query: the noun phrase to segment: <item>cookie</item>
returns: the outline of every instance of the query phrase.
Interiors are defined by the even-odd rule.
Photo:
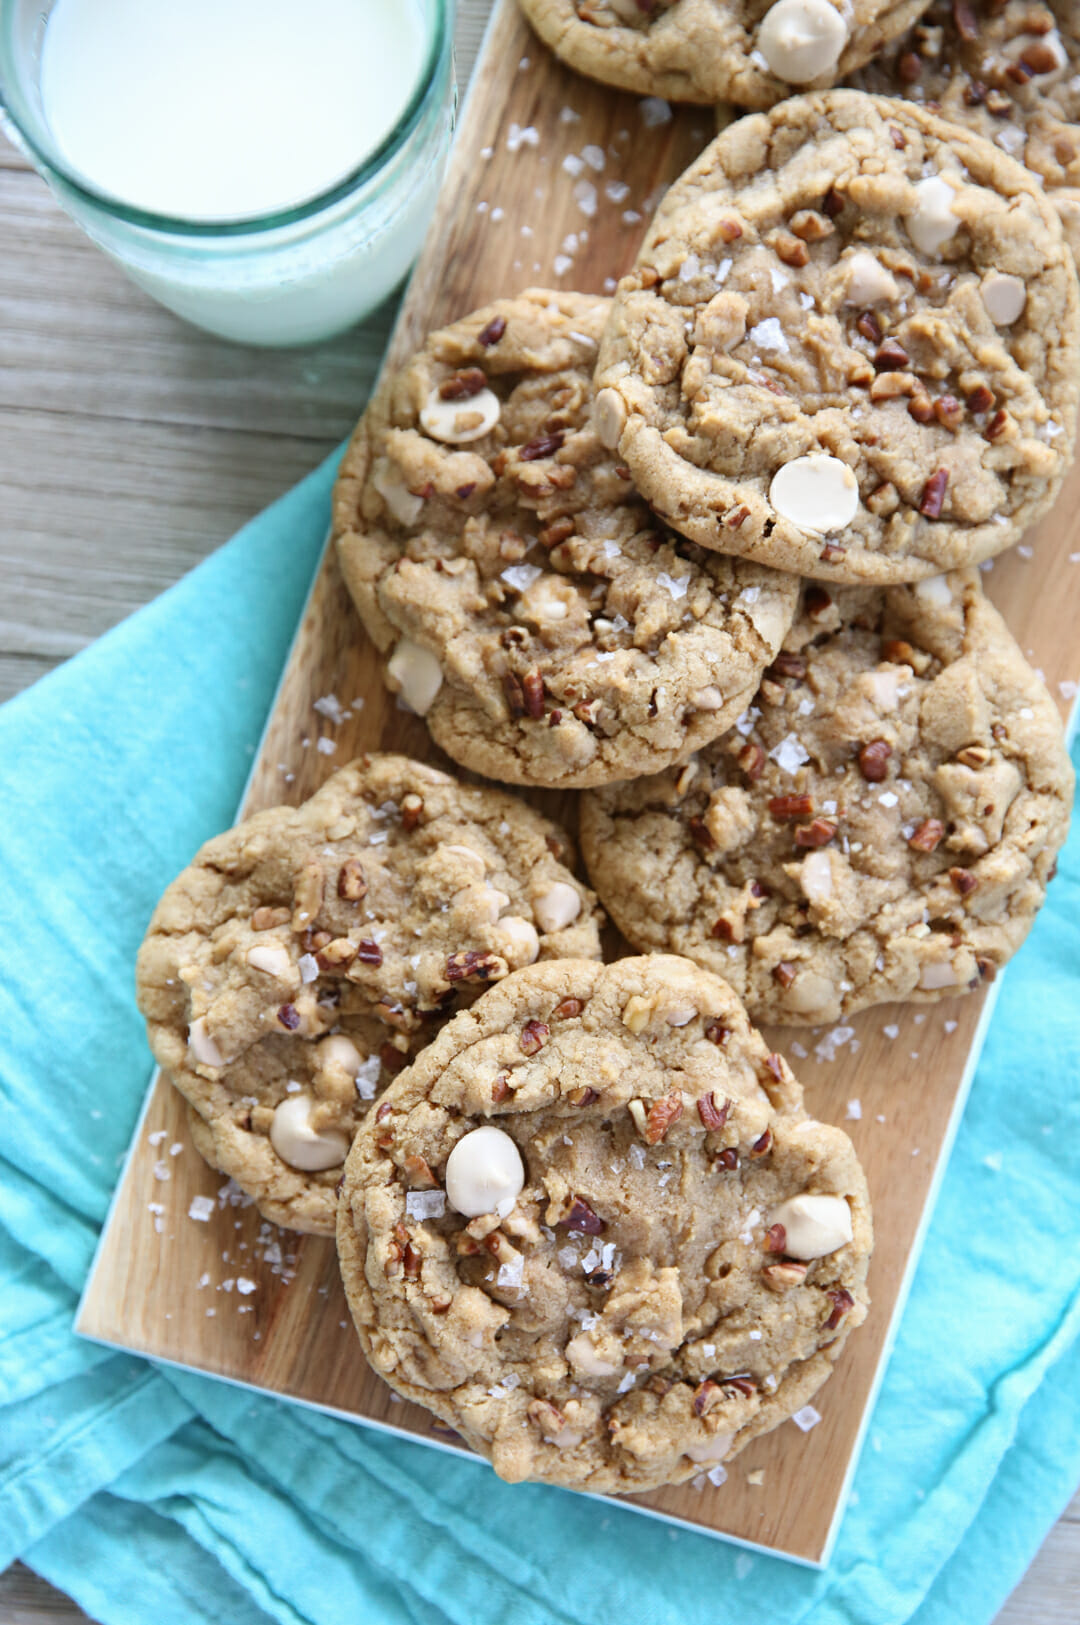
[[[943,116],[987,138],[1037,174],[1061,217],[1066,237],[1075,256],[1080,257],[1080,14],[1070,0],[1048,0],[1048,4],[1016,0],[995,4],[980,0],[935,0],[918,25],[904,34],[852,81],[859,88],[892,96],[902,96],[939,110]]]
[[[926,0],[782,0],[770,6],[759,0],[520,0],[523,11],[540,37],[573,69],[614,87],[677,101],[696,103],[732,102],[744,107],[767,108],[791,93],[791,87],[825,87],[864,64],[924,11]]]
[[[333,1234],[337,1184],[355,1129],[381,1088],[460,1006],[515,968],[557,956],[599,957],[598,916],[591,893],[571,874],[572,850],[561,829],[506,794],[461,786],[447,775],[400,756],[363,757],[336,773],[301,808],[268,808],[206,844],[158,903],[137,962],[137,995],[157,1062],[204,1120],[198,1149],[254,1198],[266,1218],[299,1230]]]
[[[334,521],[342,569],[361,618],[378,647],[388,652],[387,680],[428,723],[433,738],[454,760],[492,779],[538,785],[582,787],[659,769],[724,731],[744,708],[791,622],[798,594],[793,580],[759,566],[720,558],[659,525],[592,427],[592,372],[609,301],[535,290],[487,307],[433,335],[406,367],[387,378],[353,438],[336,487]]]
[[[1051,506],[1071,459],[1076,427],[1080,303],[1073,264],[1057,217],[1036,178],[1000,149],[914,105],[846,90],[794,99],[728,127],[666,195],[633,273],[621,282],[599,357],[595,418],[600,436],[624,458],[643,494],[672,525],[704,545],[838,583],[873,585],[918,579],[985,559],[1010,545]]]
[[[343,1281],[365,1355],[396,1391],[433,1411],[509,1480],[541,1480],[599,1492],[639,1491],[685,1480],[726,1459],[798,1410],[829,1375],[850,1330],[864,1319],[872,1231],[865,1179],[845,1134],[806,1117],[800,1089],[780,1055],[771,1054],[727,984],[682,959],[652,955],[607,965],[563,960],[517,972],[457,1017],[391,1088],[358,1133],[347,1164],[337,1230]]]
[[[825,1024],[887,999],[930,1001],[964,992],[993,976],[1022,943],[1042,902],[1068,827],[1073,777],[1056,708],[970,571],[891,589],[833,589],[808,584],[797,624],[755,702],[730,735],[676,770],[584,797],[580,837],[590,876],[615,921],[635,948],[681,952],[730,980],[758,1021]]]

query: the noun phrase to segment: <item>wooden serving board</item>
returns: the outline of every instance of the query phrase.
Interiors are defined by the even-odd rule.
[[[721,1487],[688,1485],[627,1499],[637,1509],[816,1565],[827,1561],[863,1434],[993,1002],[990,991],[923,1009],[881,1007],[832,1032],[788,1029],[771,1036],[802,1078],[814,1114],[848,1128],[868,1173],[879,1239],[869,1278],[874,1307],[816,1402],[823,1420],[805,1434],[790,1422],[746,1448]],[[274,1231],[230,1192],[192,1149],[182,1100],[161,1078],[152,1087],[78,1313],[76,1330],[89,1337],[446,1446],[425,1412],[397,1400],[364,1363],[351,1327],[331,1242]],[[441,203],[391,342],[390,362],[403,360],[428,329],[535,283],[602,293],[630,265],[658,195],[710,138],[710,117],[702,109],[665,110],[590,84],[565,71],[532,36],[510,0],[497,4],[458,134]],[[438,761],[422,722],[395,708],[328,552],[289,660],[242,810],[305,799],[336,768],[366,749],[391,748]],[[1063,709],[1078,672],[1070,645],[1080,618],[1080,467],[1054,515],[987,575],[988,588]],[[545,794],[534,799],[575,828],[574,796]],[[312,706],[331,693],[352,713],[335,726]],[[189,1217],[193,1197],[216,1200],[208,1220]]]

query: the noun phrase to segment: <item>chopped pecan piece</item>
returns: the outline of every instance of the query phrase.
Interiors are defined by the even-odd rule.
[[[908,846],[918,851],[929,853],[935,851],[945,834],[945,828],[942,822],[936,819],[927,819],[920,823],[908,839]]]
[[[567,1206],[562,1216],[556,1220],[556,1224],[569,1230],[594,1235],[601,1235],[606,1228],[606,1222],[599,1217],[589,1203],[582,1197],[575,1194],[567,1198]]]
[[[724,1388],[731,1389],[745,1397],[752,1397],[757,1392],[757,1385],[749,1376],[738,1375],[721,1379]]]
[[[791,820],[813,816],[814,806],[812,797],[805,794],[799,795],[788,795],[771,798],[768,803],[768,810],[772,817],[778,820]]]
[[[743,234],[743,229],[737,221],[729,218],[719,220],[716,230],[721,240],[728,243],[738,240]]]
[[[773,1141],[772,1131],[767,1128],[751,1147],[749,1155],[752,1160],[756,1160],[768,1154],[772,1147]]]
[[[251,929],[256,932],[260,932],[278,927],[288,923],[290,916],[290,910],[282,907],[261,906],[254,911],[251,917]]]
[[[539,1052],[549,1035],[550,1030],[546,1023],[533,1019],[527,1022],[522,1031],[519,1042],[521,1050],[527,1055],[533,1055]]]
[[[382,950],[378,943],[372,940],[366,939],[360,941],[357,947],[356,957],[361,963],[375,967],[381,966],[383,962]]]
[[[526,715],[531,719],[538,720],[544,716],[544,681],[538,670],[526,674],[521,681],[523,700]]]
[[[991,760],[991,753],[987,748],[980,746],[970,746],[963,748],[956,753],[956,760],[962,764],[973,769],[980,769],[988,765]]]
[[[827,1291],[826,1296],[834,1307],[824,1325],[824,1330],[834,1330],[854,1306],[854,1297],[845,1289],[841,1288]]]
[[[979,883],[977,878],[968,869],[961,867],[952,867],[949,871],[949,880],[955,891],[962,897],[970,896],[977,888]]]
[[[788,677],[797,680],[805,679],[807,672],[807,662],[800,656],[782,651],[775,658],[772,665],[769,669],[770,675],[780,678]]]
[[[699,1383],[693,1394],[692,1403],[695,1415],[700,1417],[705,1415],[723,1401],[724,1395],[721,1385],[708,1377]]]
[[[845,201],[842,195],[834,188],[830,188],[822,203],[822,210],[829,218],[834,219],[842,212],[845,205]]]
[[[711,833],[700,816],[692,816],[688,821],[688,828],[691,838],[696,846],[704,853],[715,849],[715,842]]]
[[[966,403],[969,410],[973,413],[979,414],[990,411],[995,405],[995,397],[989,387],[984,384],[979,384],[966,396]]]
[[[491,1094],[492,1102],[497,1104],[508,1098],[511,1092],[508,1076],[505,1072],[500,1072],[492,1083]]]
[[[441,399],[450,401],[470,398],[478,394],[487,387],[487,377],[481,369],[474,367],[453,374],[442,382],[438,387],[438,392]]]
[[[308,859],[301,868],[295,883],[292,928],[298,934],[313,925],[322,905],[324,877],[321,865],[315,859]]]
[[[580,1015],[584,1007],[583,1002],[575,997],[568,997],[560,1002],[554,1009],[552,1013],[553,1018],[566,1019]]]
[[[670,1127],[683,1115],[683,1104],[681,1096],[674,1092],[653,1102],[649,1108],[646,1118],[646,1124],[643,1136],[647,1144],[654,1145],[663,1140]]]
[[[543,459],[552,456],[560,450],[564,441],[564,434],[561,429],[547,435],[537,438],[520,448],[518,455],[520,460],[527,462]]]
[[[803,597],[803,607],[806,614],[811,618],[816,620],[821,618],[832,606],[833,601],[831,596],[825,588],[817,584],[811,583],[804,588]]]
[[[893,754],[891,745],[883,738],[876,738],[861,746],[858,753],[858,765],[863,778],[867,781],[874,783],[882,782],[887,778],[889,760]]]
[[[773,969],[771,974],[774,980],[778,982],[782,988],[787,989],[792,985],[796,978],[796,971],[794,965],[789,962],[780,961]]]
[[[727,1171],[735,1171],[739,1165],[738,1151],[733,1147],[728,1147],[718,1152],[715,1158],[715,1165]]]
[[[527,1416],[538,1428],[546,1438],[557,1438],[566,1426],[564,1414],[550,1400],[534,1399],[527,1406]]]
[[[760,777],[764,770],[766,762],[766,756],[762,746],[754,742],[747,742],[739,751],[737,760],[740,767],[748,779],[752,782],[756,781]]]
[[[750,515],[750,510],[743,504],[725,514],[724,521],[726,527],[732,529],[738,529]]]
[[[794,268],[804,267],[809,261],[810,256],[807,244],[788,232],[778,232],[774,241],[774,250],[783,263]]]
[[[880,344],[884,336],[880,321],[876,313],[870,309],[861,313],[856,321],[856,328],[863,336],[876,345]]]
[[[709,1131],[719,1130],[724,1127],[731,1108],[732,1101],[726,1099],[721,1107],[717,1105],[715,1093],[711,1091],[698,1099],[697,1110],[701,1123]]]
[[[826,543],[818,556],[822,562],[835,563],[846,557],[847,549],[832,543]]]
[[[764,1284],[773,1291],[783,1291],[796,1287],[802,1283],[807,1273],[807,1265],[793,1261],[785,1261],[763,1267],[761,1273]]]
[[[1008,412],[1003,409],[998,409],[986,426],[984,432],[987,439],[993,442],[1005,435],[1012,421]]]
[[[521,681],[514,672],[507,670],[502,676],[501,680],[511,717],[518,720],[528,714],[523,686]]]
[[[389,1074],[394,1075],[405,1067],[408,1063],[408,1056],[396,1047],[393,1043],[387,1042],[380,1047],[379,1053],[381,1064]]]
[[[805,242],[812,242],[820,240],[832,234],[835,229],[828,218],[814,210],[804,209],[792,216],[789,222],[792,233]]]
[[[539,532],[537,540],[541,545],[550,549],[569,539],[575,532],[575,521],[567,516],[551,522]]]
[[[403,1159],[403,1170],[411,1189],[431,1189],[436,1187],[438,1182],[425,1158],[417,1153],[409,1153]]]
[[[886,339],[880,346],[876,352],[874,358],[875,367],[880,371],[897,371],[908,368],[910,359],[906,351],[895,339]]]
[[[494,953],[477,950],[463,950],[448,956],[444,970],[445,978],[451,983],[466,980],[492,981],[506,974],[506,962]]]
[[[776,1052],[772,1052],[767,1056],[762,1064],[764,1069],[772,1079],[778,1082],[783,1081],[784,1075],[784,1063],[782,1057]]]
[[[281,1027],[288,1031],[295,1031],[300,1025],[301,1018],[294,1005],[290,1003],[285,1003],[277,1011],[276,1018]]]
[[[414,1248],[411,1243],[407,1242],[404,1247],[403,1258],[405,1280],[415,1281],[419,1279],[421,1270],[422,1254]]]
[[[765,1237],[765,1250],[770,1253],[780,1254],[784,1252],[786,1244],[786,1228],[781,1224],[775,1224],[767,1230]]]
[[[979,38],[978,22],[974,7],[969,0],[953,0],[952,9],[954,24],[961,38],[968,43],[973,43]]]
[[[499,342],[505,333],[507,324],[505,319],[501,316],[496,316],[484,327],[478,335],[478,341],[484,348],[490,348]]]
[[[594,1103],[599,1097],[598,1092],[590,1086],[584,1086],[571,1090],[567,1098],[572,1105],[581,1107]]]
[[[423,812],[424,803],[422,797],[414,792],[409,792],[402,798],[401,807],[401,822],[404,832],[410,832],[418,826]]]
[[[950,430],[957,430],[963,421],[964,409],[960,402],[952,394],[946,394],[939,397],[933,404],[933,411],[937,421]]]
[[[357,858],[348,858],[340,867],[337,883],[337,891],[339,898],[352,902],[358,902],[366,896],[368,888],[362,865]]]
[[[328,972],[350,964],[358,955],[358,947],[346,936],[329,941],[315,955],[317,965],[320,970]]]
[[[946,489],[948,482],[948,471],[939,468],[928,478],[923,487],[919,504],[919,512],[924,516],[931,519],[939,518],[943,510]]]
[[[798,825],[793,833],[796,846],[814,848],[821,847],[832,841],[837,832],[837,825],[823,818],[816,818],[806,825]]]
[[[731,1030],[718,1021],[712,1021],[705,1027],[705,1037],[711,1042],[717,1045],[723,1045],[729,1036]]]

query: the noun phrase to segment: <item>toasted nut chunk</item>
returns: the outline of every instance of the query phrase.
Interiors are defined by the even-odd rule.
[[[349,858],[340,867],[337,884],[337,893],[341,899],[352,902],[358,902],[366,896],[368,888],[362,865],[357,858]]]

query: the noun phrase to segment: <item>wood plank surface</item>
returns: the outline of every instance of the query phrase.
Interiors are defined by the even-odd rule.
[[[11,582],[54,540],[57,526],[34,507],[43,489],[66,492],[73,468],[102,477],[83,494],[80,518],[55,551],[53,575],[44,567],[19,604],[0,611],[0,674],[12,692],[170,580],[313,462],[352,423],[352,403],[365,393],[382,339],[377,326],[349,336],[351,374],[332,365],[303,372],[303,352],[282,358],[239,351],[184,328],[137,293],[70,228],[38,182],[11,152],[0,153],[0,219],[20,221],[19,253],[6,256],[0,268],[0,409],[4,411],[0,487],[5,497],[2,555]],[[1038,613],[1047,600],[1039,579],[1065,551],[1060,536],[1056,547],[1041,540],[1035,556],[998,563],[987,583],[1053,687],[1078,675],[1050,650],[1054,628],[1067,628],[1077,612],[1073,590],[1059,614]],[[1006,1621],[1076,1619],[1075,1607],[1064,1613],[1080,1564],[1080,1507],[1075,1506],[1003,1616]],[[139,1203],[140,1232],[148,1232],[159,1251],[155,1279],[161,1280],[168,1236],[197,1229],[183,1214],[180,1169],[202,1167],[187,1147],[171,1162],[175,1180],[155,1181],[146,1199],[167,1208],[155,1216]],[[505,274],[506,247],[491,253],[491,234],[464,265],[476,292],[442,314],[453,315],[484,297],[542,280],[543,262],[514,244],[510,283],[485,283],[485,275]],[[84,1617],[17,1568],[0,1580],[0,1620]],[[260,1313],[269,1327],[267,1293],[296,1293],[301,1276],[286,1287],[273,1257],[262,1260],[244,1335],[254,1344]],[[316,737],[306,700],[327,688],[301,686],[294,696],[286,743],[296,753],[301,737]],[[314,780],[348,757],[351,743],[342,737],[330,761],[300,746],[298,783]],[[530,191],[515,161],[504,189],[511,201],[477,197],[505,213],[491,227],[504,226]],[[587,274],[592,255],[578,248],[576,265],[557,280],[550,251],[546,281],[598,290],[603,283]],[[351,660],[367,694],[378,693],[370,663],[341,642],[335,674],[348,678]],[[601,223],[594,241],[605,255],[634,246],[612,214]],[[940,1014],[931,1011],[921,1031],[891,1042],[895,1054],[906,1041],[921,1045],[919,1069],[943,1037],[929,1026]],[[239,1327],[242,1296],[226,1293],[224,1267],[203,1291],[214,1291],[215,1321],[227,1303]],[[130,503],[131,555],[114,568],[115,518]],[[820,1064],[842,1118],[847,1045],[838,1062]],[[80,571],[97,562],[100,598],[79,616]],[[189,440],[186,430],[213,429],[230,438],[225,457],[215,458],[207,437]],[[584,86],[560,74],[566,85],[565,106],[591,111]],[[137,461],[128,450],[126,423],[164,431],[140,443]],[[566,152],[604,138],[589,121],[587,134],[570,124]],[[231,1232],[232,1266],[242,1273],[252,1244],[242,1253],[247,1230]],[[165,505],[148,494],[162,474],[176,482],[175,499]],[[273,762],[259,792],[271,800],[282,799],[280,776]],[[296,442],[297,472],[282,472],[280,436]],[[475,24],[487,7],[486,0],[465,0],[463,22]],[[61,454],[52,451],[53,417],[68,419]],[[623,127],[642,138],[632,99],[614,98],[627,106]],[[526,127],[529,94],[536,100],[535,86],[514,104],[514,119]],[[135,536],[140,524],[148,525],[151,547],[136,558]],[[869,1101],[863,1088],[863,1119],[852,1126],[859,1137],[869,1131]],[[526,80],[542,48],[527,40],[522,51],[533,59],[521,75]],[[618,176],[613,156],[610,173],[599,180],[600,210],[605,209],[604,184]],[[500,143],[508,134],[509,109],[492,128]],[[321,614],[340,600],[329,579]],[[526,146],[513,156],[539,162],[544,153]],[[250,1225],[250,1215],[229,1210],[228,1224]],[[13,198],[3,187],[14,178],[26,190]],[[189,498],[201,504],[196,521],[187,524]],[[88,526],[95,527],[91,550],[78,545]],[[211,1177],[209,1185],[190,1183],[190,1188],[214,1190],[221,1182]],[[408,748],[420,748],[424,733],[418,728]],[[38,229],[46,233],[47,250],[34,241]],[[810,1082],[806,1063],[796,1059],[796,1068]],[[887,1012],[876,1012],[877,1026],[887,1025]],[[862,1053],[868,1072],[872,1049],[869,1044]],[[548,200],[534,199],[542,219]],[[897,1200],[912,1194],[903,1180]],[[802,1442],[812,1446],[823,1427]],[[277,402],[267,404],[266,381]],[[832,1400],[835,1382],[821,1396]],[[882,1194],[876,1189],[880,1224]],[[152,1219],[163,1220],[159,1236]],[[302,464],[305,441],[311,454]]]

